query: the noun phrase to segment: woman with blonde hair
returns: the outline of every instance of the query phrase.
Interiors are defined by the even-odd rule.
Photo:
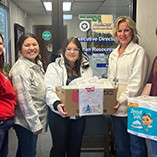
[[[119,44],[117,48],[110,54],[109,58],[108,79],[118,88],[117,95],[117,104],[115,108],[115,113],[112,117],[111,115],[113,130],[114,134],[117,153],[117,157],[147,157],[147,149],[145,139],[134,135],[129,134],[127,131],[127,98],[137,96],[141,94],[141,90],[143,86],[147,70],[148,63],[148,59],[144,49],[138,44],[138,36],[136,26],[134,21],[130,17],[126,16],[121,16],[116,19],[113,34],[115,41]]]

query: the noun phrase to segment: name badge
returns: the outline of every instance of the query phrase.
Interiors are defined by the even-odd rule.
[[[118,79],[116,78],[113,79],[113,84],[116,89],[118,86]]]

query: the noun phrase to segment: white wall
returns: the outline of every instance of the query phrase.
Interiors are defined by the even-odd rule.
[[[12,63],[14,63],[15,59],[15,46],[14,37],[15,39],[14,32],[14,24],[16,23],[24,27],[28,26],[26,24],[27,20],[28,22],[28,17],[26,17],[25,13],[17,6],[11,1],[9,3],[10,22],[10,32],[11,48],[11,55]],[[29,29],[31,28],[27,28],[25,29]]]
[[[45,15],[47,16],[31,16],[31,25],[51,25],[52,23],[52,17],[49,15]]]
[[[157,8],[156,10],[157,4],[157,0],[150,0],[152,1],[144,0],[137,0],[137,17],[136,21],[137,25],[137,28],[139,32],[141,37],[140,38],[139,42],[141,46],[143,46],[146,50],[150,58],[149,72],[150,72],[150,71],[154,58],[157,54],[157,38],[155,34],[155,30],[157,26]],[[148,76],[149,74],[148,72]]]

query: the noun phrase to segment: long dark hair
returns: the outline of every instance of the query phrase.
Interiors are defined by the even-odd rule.
[[[72,42],[74,44],[78,47],[79,51],[79,57],[77,61],[75,63],[76,73],[77,71],[78,76],[80,76],[80,67],[82,62],[82,58],[85,57],[87,61],[89,60],[88,56],[83,52],[81,43],[80,42],[77,38],[73,37],[69,37],[71,38],[66,39],[64,43],[62,48],[62,52],[64,59],[66,68],[69,67],[72,69],[72,67],[70,67],[70,66],[67,59],[66,60],[65,53],[66,49],[70,42],[71,43]],[[84,66],[83,68],[85,68]]]
[[[2,51],[2,54],[0,56],[0,72],[3,72],[4,64],[4,53]],[[2,43],[4,40],[2,34],[0,32],[0,36],[2,39]]]
[[[21,35],[18,41],[17,45],[18,51],[20,51],[21,53],[22,47],[22,46],[24,42],[27,38],[34,38],[37,42],[39,46],[39,50],[40,48],[40,46],[38,38],[33,34],[31,33],[25,33]],[[40,58],[39,55],[38,55],[35,60],[36,61]]]

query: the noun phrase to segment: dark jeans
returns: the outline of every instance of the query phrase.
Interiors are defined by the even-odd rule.
[[[86,117],[83,117],[75,120],[67,118],[63,118],[59,115],[53,112],[49,109],[49,125],[52,138],[53,147],[52,148],[50,153],[50,157],[65,157],[66,154],[67,156],[68,157],[80,157],[82,141],[83,134],[85,129]]]
[[[151,145],[152,149],[152,153],[153,155],[157,155],[157,141],[153,140],[150,140]]]
[[[15,124],[13,128],[14,128],[18,139],[18,147],[16,155],[16,157],[35,157],[36,153],[36,147],[38,135],[34,135],[33,132],[32,132],[25,128],[19,125],[17,125]]]
[[[5,121],[1,121],[0,128],[0,157],[7,157],[8,151],[8,130],[12,127],[14,122],[13,119],[14,118],[6,120]]]
[[[111,116],[112,121],[112,125],[114,134],[116,147],[117,153],[117,157],[147,157],[147,148],[146,144],[145,139],[128,133],[127,130],[127,117],[121,117]]]

